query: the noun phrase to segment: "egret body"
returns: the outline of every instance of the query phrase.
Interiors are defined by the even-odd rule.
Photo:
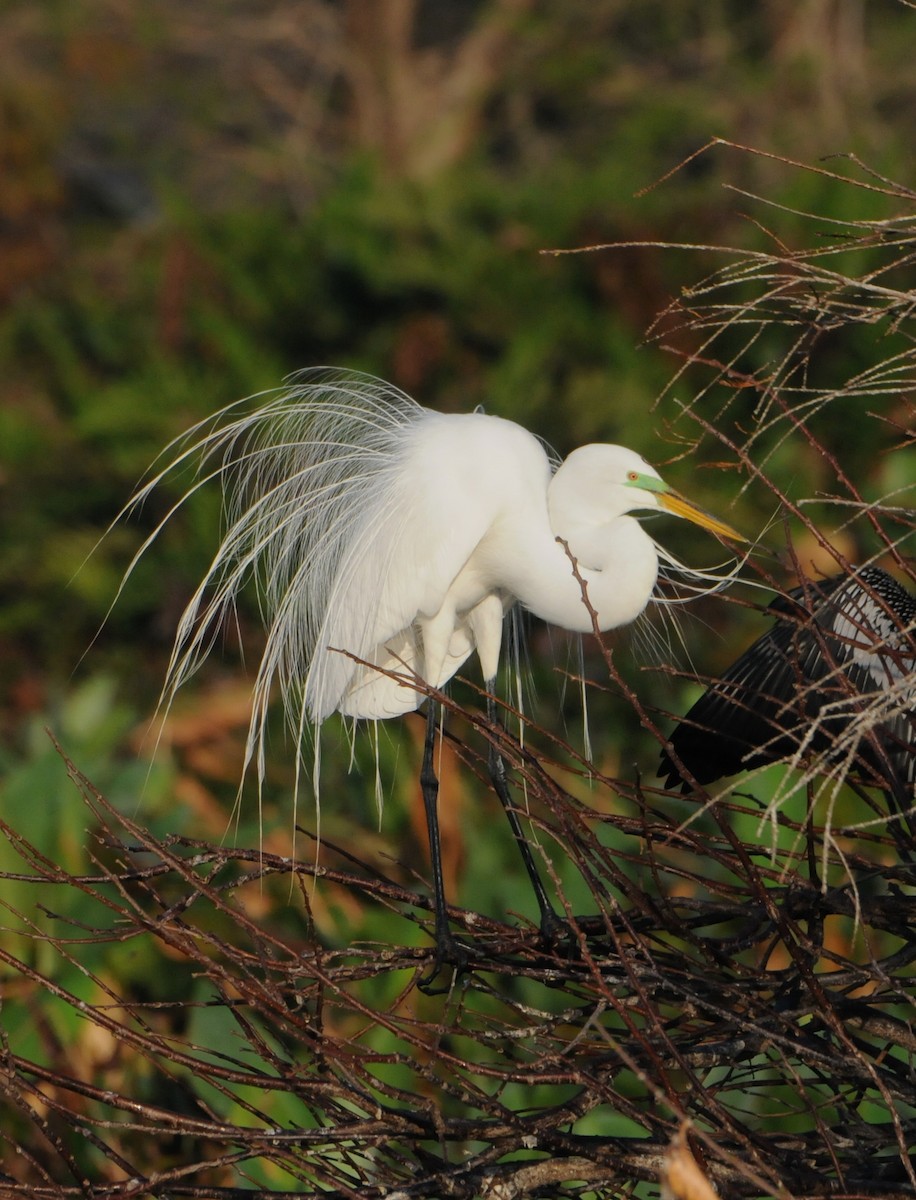
[[[174,458],[135,498],[141,501],[169,471],[190,459],[204,463],[199,486],[216,477],[226,496],[227,527],[212,563],[180,622],[166,690],[168,696],[197,668],[245,581],[254,576],[267,628],[267,643],[258,669],[249,750],[263,771],[263,741],[269,693],[277,683],[296,737],[336,711],[355,718],[385,719],[416,709],[424,700],[423,683],[441,689],[476,649],[488,694],[489,715],[497,718],[492,694],[499,662],[504,614],[515,604],[569,631],[590,632],[612,628],[634,621],[648,604],[658,577],[660,549],[632,513],[666,511],[695,522],[721,537],[738,537],[729,527],[674,492],[639,454],[620,446],[595,444],[576,449],[556,470],[539,440],[514,422],[481,413],[441,414],[423,408],[397,389],[367,376],[312,371],[298,377],[293,387],[249,412],[234,406],[192,430],[175,448]],[[439,857],[433,750],[436,706],[430,703],[423,776],[436,899],[437,960],[461,960],[448,928]],[[491,752],[491,772],[532,879],[546,932],[556,922],[510,799],[501,758]]]

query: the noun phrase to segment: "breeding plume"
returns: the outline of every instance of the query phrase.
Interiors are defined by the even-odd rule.
[[[777,619],[773,627],[749,648],[697,702],[678,725],[662,758],[660,772],[670,786],[682,780],[682,768],[700,785],[738,772],[795,756],[830,767],[853,768],[869,783],[883,788],[901,812],[913,805],[916,776],[916,599],[883,569],[870,566],[821,581],[809,581],[773,602],[768,609]]]
[[[180,621],[165,693],[166,699],[195,671],[245,583],[254,578],[268,633],[255,684],[249,753],[262,773],[265,724],[269,695],[276,685],[297,740],[334,712],[375,721],[415,710],[424,700],[423,683],[440,689],[476,650],[495,721],[493,690],[500,657],[504,613],[516,604],[569,631],[591,632],[594,612],[601,631],[634,621],[651,598],[662,559],[679,567],[630,514],[637,511],[674,513],[729,539],[739,535],[672,490],[638,454],[616,445],[588,445],[576,450],[555,470],[538,439],[515,423],[479,412],[456,415],[428,411],[395,388],[365,375],[308,371],[291,388],[251,411],[236,405],[196,427],[172,449],[172,461],[134,497],[138,503],[169,473],[189,460],[203,465],[195,489],[217,479],[225,491],[226,529],[209,570]],[[432,766],[437,706],[430,702],[422,777],[431,850],[436,908],[437,961],[462,962],[464,951],[450,935],[443,892],[437,825],[437,786]],[[491,774],[532,878],[546,934],[557,924],[509,796],[502,760],[491,752]]]

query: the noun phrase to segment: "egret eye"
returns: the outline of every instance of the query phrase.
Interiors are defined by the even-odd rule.
[[[631,482],[637,482],[639,478],[639,473],[634,470],[630,470],[627,475],[628,480]]]

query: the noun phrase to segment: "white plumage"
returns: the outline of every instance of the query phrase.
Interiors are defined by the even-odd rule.
[[[658,547],[629,511],[666,509],[731,538],[735,532],[675,494],[643,459],[623,446],[589,445],[573,452],[555,472],[540,441],[516,423],[481,413],[441,414],[422,408],[397,388],[355,373],[307,372],[291,388],[249,412],[234,406],[188,432],[174,459],[135,499],[142,500],[175,466],[198,457],[221,483],[226,497],[227,527],[210,569],[189,603],[178,628],[167,688],[170,694],[193,673],[211,646],[213,632],[250,576],[257,580],[268,637],[255,686],[256,731],[261,730],[272,686],[276,682],[294,728],[320,722],[334,711],[377,720],[418,708],[424,696],[409,684],[412,673],[438,688],[477,650],[487,682],[497,674],[503,613],[516,601],[544,619],[573,631],[590,632],[593,623],[560,536],[574,555],[602,630],[631,622],[642,612],[656,586]]]
[[[297,739],[335,711],[357,718],[388,718],[417,708],[425,697],[421,685],[443,686],[475,650],[491,694],[499,662],[504,612],[517,602],[544,619],[572,631],[592,631],[592,608],[602,631],[634,620],[647,605],[656,582],[661,552],[630,512],[668,510],[727,538],[739,535],[674,492],[640,456],[620,446],[590,445],[576,450],[555,470],[539,440],[518,424],[482,413],[442,414],[424,409],[396,388],[364,375],[328,371],[303,373],[288,390],[251,410],[235,405],[198,426],[172,447],[172,459],[134,498],[139,504],[171,471],[192,460],[203,469],[196,488],[218,479],[225,495],[226,528],[211,565],[180,620],[165,691],[167,698],[197,669],[245,583],[255,578],[268,638],[258,669],[248,753],[263,774],[266,713],[273,690],[278,689]],[[459,957],[447,927],[439,866],[432,764],[433,710],[430,706],[424,776],[437,905],[437,958]],[[492,758],[493,776],[534,883],[545,929],[555,921],[509,799],[502,762]]]

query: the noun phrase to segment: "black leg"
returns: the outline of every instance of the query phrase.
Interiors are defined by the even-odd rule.
[[[555,911],[548,898],[529,845],[526,839],[510,795],[505,763],[497,747],[491,741],[489,751],[488,766],[492,784],[507,816],[529,877],[540,912],[540,927],[542,938],[549,946],[567,933],[566,924]],[[493,694],[495,680],[486,682],[487,694],[487,715],[492,725],[503,727]]]
[[[443,965],[449,964],[460,971],[467,967],[469,957],[467,949],[454,938],[449,926],[442,869],[438,814],[438,795],[439,785],[434,766],[434,756],[437,728],[438,703],[431,697],[427,702],[427,723],[420,779],[426,817],[432,869],[435,912],[435,960],[432,972],[421,980],[419,986],[426,991],[433,991],[432,984]]]

